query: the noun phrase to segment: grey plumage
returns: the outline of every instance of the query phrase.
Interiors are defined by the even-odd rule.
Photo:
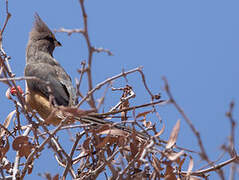
[[[57,104],[57,105],[70,106],[74,105],[76,96],[70,77],[61,66],[53,57],[53,52],[56,46],[61,46],[60,42],[57,41],[54,35],[44,22],[41,19],[37,13],[35,15],[35,22],[32,30],[30,33],[28,44],[26,50],[26,66],[24,72],[25,76],[34,76],[48,83]],[[34,80],[27,80],[27,84],[28,88],[36,92],[40,93],[48,99],[49,99],[49,90],[45,83]]]

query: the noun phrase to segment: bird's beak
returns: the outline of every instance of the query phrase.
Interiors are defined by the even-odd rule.
[[[55,40],[54,43],[56,47],[58,46],[62,46],[62,45],[59,41]]]

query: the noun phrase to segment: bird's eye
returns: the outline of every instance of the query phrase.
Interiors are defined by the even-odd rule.
[[[47,36],[45,39],[51,42],[54,42],[54,38],[50,36]]]

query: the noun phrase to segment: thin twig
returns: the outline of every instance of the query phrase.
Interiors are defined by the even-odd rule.
[[[165,90],[167,94],[169,97],[170,101],[175,107],[185,120],[186,122],[189,126],[192,131],[195,135],[199,146],[201,151],[201,153],[199,154],[202,159],[206,161],[211,165],[214,165],[214,163],[210,161],[205,149],[204,144],[203,146],[202,140],[200,134],[194,126],[192,122],[187,116],[184,112],[182,108],[178,105],[174,99],[169,87],[169,85],[167,80],[164,76],[163,78],[165,85]],[[225,179],[224,176],[223,171],[220,169],[216,169],[218,170],[217,172],[221,179]]]
[[[130,108],[125,108],[117,110],[111,112],[101,113],[92,113],[92,115],[99,116],[107,116],[117,114],[125,111],[129,111],[145,107],[156,105],[164,105],[169,103],[169,101],[165,100],[161,100],[153,102],[140,105],[136,106],[128,107]]]
[[[17,180],[19,175],[19,169],[18,171],[20,159],[19,151],[17,151],[14,164],[13,171],[13,178],[12,176],[13,180]],[[27,136],[30,132],[31,128],[31,126],[28,126],[28,127],[23,134],[23,136]]]
[[[54,30],[54,32],[64,32],[68,34],[69,36],[73,34],[74,33],[82,33],[83,35],[84,31],[83,29],[69,29],[61,28],[57,30]]]
[[[91,74],[92,61],[94,49],[92,45],[91,44],[88,32],[88,19],[87,21],[88,16],[87,16],[84,4],[84,0],[79,0],[80,5],[82,13],[83,18],[83,22],[84,26],[83,31],[82,33],[85,38],[88,49],[88,66],[87,70],[88,80],[88,90],[89,92],[93,89],[92,72]],[[93,94],[88,95],[90,106],[94,109],[96,109],[95,101],[94,98]]]
[[[44,140],[40,146],[33,151],[31,153],[28,157],[26,161],[23,169],[22,170],[21,179],[23,179],[27,171],[28,166],[32,161],[34,159],[34,155],[39,152],[42,151],[46,143],[48,143],[49,140],[56,134],[59,129],[60,131],[60,129],[65,121],[69,118],[67,116],[65,119],[60,122],[60,123],[51,134],[50,132],[48,138]]]
[[[234,119],[232,114],[234,109],[235,104],[234,101],[231,101],[230,105],[229,110],[226,114],[226,115],[230,121],[231,129],[231,133],[229,139],[229,146],[228,148],[230,156],[232,157],[236,155],[235,144],[235,131],[236,121]],[[230,180],[234,180],[235,179],[236,165],[237,164],[233,163],[231,165],[229,178]]]
[[[130,71],[123,72],[110,78],[109,78],[102,82],[96,85],[96,87],[90,91],[88,91],[87,95],[81,100],[77,106],[78,107],[80,107],[83,102],[92,94],[97,90],[99,89],[106,84],[109,83],[114,80],[127,75],[141,70],[141,67],[137,67],[137,68],[129,70]]]
[[[9,14],[8,5],[8,0],[6,0],[6,10],[7,16],[4,23],[3,28],[2,28],[0,33],[0,37],[2,37],[4,31],[11,16],[10,12]]]
[[[209,168],[198,171],[194,171],[189,174],[191,175],[205,177],[205,174],[210,172],[218,170],[227,165],[237,160],[238,160],[239,157],[237,156],[236,156],[232,158],[217,165],[215,165]],[[188,173],[183,171],[179,174],[185,175]]]
[[[66,178],[68,172],[70,167],[72,166],[72,161],[74,153],[77,147],[79,141],[84,134],[84,132],[80,134],[78,134],[76,135],[76,139],[71,150],[68,160],[67,165],[63,173],[63,176],[61,177]],[[72,177],[75,178],[77,177]]]

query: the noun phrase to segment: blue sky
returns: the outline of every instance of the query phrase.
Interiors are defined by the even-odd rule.
[[[173,94],[176,100],[185,111],[200,133],[206,149],[212,160],[216,160],[220,153],[220,145],[226,142],[230,131],[229,122],[224,113],[228,110],[230,101],[234,100],[236,104],[233,117],[238,118],[239,88],[238,82],[239,72],[239,20],[238,1],[232,0],[225,1],[219,0],[189,0],[173,1],[154,0],[148,1],[134,0],[128,1],[124,0],[116,1],[99,0],[95,1],[90,0],[85,2],[88,15],[90,37],[93,45],[97,47],[103,47],[112,51],[115,56],[108,56],[103,53],[94,55],[93,70],[93,78],[95,85],[105,79],[121,72],[123,68],[127,70],[143,65],[148,85],[154,93],[161,92],[164,98],[166,98],[163,86],[162,76],[166,76],[168,80]],[[12,15],[3,38],[3,46],[8,55],[12,57],[11,66],[16,76],[22,76],[25,63],[25,49],[28,38],[28,34],[32,26],[34,12],[38,12],[41,17],[51,29],[68,28],[82,28],[82,19],[78,0],[70,1],[45,0],[37,1],[23,1],[9,1],[9,10]],[[73,79],[78,76],[76,69],[80,67],[80,62],[87,57],[86,44],[80,33],[69,36],[63,33],[57,33],[56,37],[64,46],[55,50],[54,56],[63,66]],[[198,150],[195,137],[190,130],[178,112],[172,106],[160,107],[159,111],[166,126],[164,138],[168,137],[173,126],[178,119],[182,119],[181,129],[178,141],[178,145]],[[148,103],[150,99],[146,94],[139,75],[128,76],[129,84],[133,86],[136,94],[136,99],[133,100],[132,104]],[[0,116],[2,122],[9,112],[14,109],[13,104],[5,98],[5,92],[7,88],[4,84],[0,84],[1,92],[1,105]],[[2,26],[5,15],[4,1],[0,1],[0,25]],[[113,99],[106,100],[110,107],[117,103],[120,94],[114,95]],[[39,172],[43,172],[48,170],[39,166]],[[124,81],[114,83],[115,88]],[[196,160],[195,164],[200,168],[200,162]],[[39,165],[45,164],[40,160]],[[48,167],[50,172],[52,167]],[[24,86],[23,81],[20,85]],[[34,173],[31,177],[36,176]]]

